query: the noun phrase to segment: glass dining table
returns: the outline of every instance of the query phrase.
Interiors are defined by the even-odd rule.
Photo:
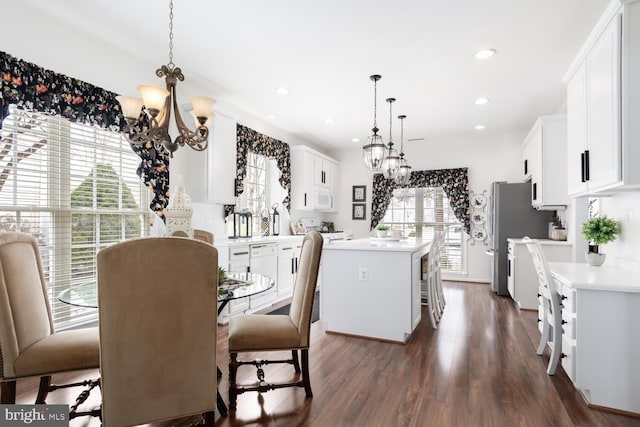
[[[218,285],[218,300],[217,313],[219,315],[229,302],[233,300],[249,297],[262,293],[274,287],[275,283],[274,279],[267,276],[256,273],[242,272],[227,273],[227,279]],[[97,308],[99,303],[97,284],[94,282],[74,285],[58,293],[58,298],[61,302],[79,307],[92,308]],[[217,393],[217,404],[218,410],[222,416],[227,415],[227,408],[218,390]],[[222,376],[221,370],[217,368],[218,377]]]

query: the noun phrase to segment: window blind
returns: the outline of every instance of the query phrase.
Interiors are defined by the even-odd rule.
[[[55,325],[58,330],[98,319],[96,310],[71,306],[58,301],[58,294],[68,286],[96,282],[96,254],[100,249],[125,239],[148,235],[152,212],[148,209],[149,193],[135,172],[140,160],[121,134],[96,127],[71,122],[59,117],[37,112],[28,112],[10,105],[10,113],[3,123],[0,144],[0,231],[19,231],[33,234],[38,241]]]
[[[382,223],[389,225],[393,228],[402,230],[403,236],[421,238],[427,240],[432,239],[435,233],[444,231],[446,233],[441,252],[441,268],[448,273],[463,273],[465,269],[464,261],[463,228],[451,210],[448,198],[440,187],[427,187],[425,188],[399,188],[394,190],[388,207],[383,218]]]

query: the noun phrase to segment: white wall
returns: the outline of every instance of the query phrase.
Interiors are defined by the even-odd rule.
[[[600,251],[607,254],[606,264],[616,265],[624,267],[636,268],[640,266],[640,191],[629,192],[621,193],[611,197],[604,197],[600,198],[600,215],[606,215],[617,220],[620,224],[621,228],[621,233],[614,242],[609,243],[601,247]],[[576,261],[584,262],[583,258]]]
[[[520,179],[521,145],[527,132],[523,131],[504,135],[490,135],[479,133],[442,138],[436,141],[424,141],[405,144],[405,153],[412,170],[423,170],[468,167],[469,189],[477,193],[488,191],[491,183],[495,181],[506,181],[513,182]],[[340,186],[339,202],[340,210],[335,219],[337,228],[354,231],[354,238],[369,236],[371,212],[372,173],[365,168],[360,148],[336,152],[336,157],[340,162]],[[484,252],[488,247],[481,243],[472,245],[467,240],[467,271],[466,280],[487,282],[489,278],[489,259]],[[367,210],[365,221],[351,219],[352,193],[352,185],[366,185]]]

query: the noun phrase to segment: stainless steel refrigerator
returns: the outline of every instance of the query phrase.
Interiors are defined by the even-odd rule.
[[[491,190],[488,203],[488,209],[487,224],[489,228],[490,249],[486,250],[491,259],[491,289],[499,295],[508,296],[507,279],[507,255],[508,247],[507,238],[520,238],[527,236],[534,238],[548,238],[548,224],[552,221],[553,211],[539,211],[531,207],[531,186],[530,182],[520,183],[494,182],[491,186]]]

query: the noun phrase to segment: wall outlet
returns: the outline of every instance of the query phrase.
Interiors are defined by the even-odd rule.
[[[360,267],[358,273],[358,277],[360,281],[367,281],[368,279],[368,268],[366,267]]]

